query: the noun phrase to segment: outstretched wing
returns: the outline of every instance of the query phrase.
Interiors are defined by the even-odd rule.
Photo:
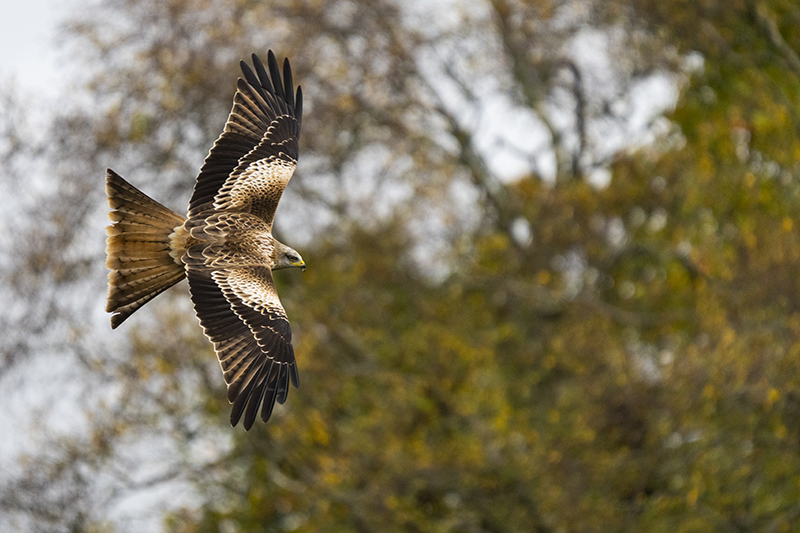
[[[270,270],[266,267],[252,266],[213,270],[189,263],[187,273],[191,296],[198,317],[206,335],[213,342],[228,388],[228,399],[232,403],[231,424],[235,427],[244,413],[244,429],[251,429],[260,409],[262,420],[266,422],[270,417],[276,402],[283,404],[287,397],[290,381],[297,388],[299,380],[291,339],[291,329],[284,310],[277,295]]]
[[[239,78],[233,106],[224,130],[210,151],[199,174],[190,203],[189,218],[209,209],[245,211],[259,216],[271,227],[279,200],[296,166],[298,155],[298,143],[302,114],[302,91],[299,85],[294,95],[291,67],[287,58],[283,65],[283,81],[274,54],[269,50],[268,59],[269,75],[257,55],[252,56],[255,72],[242,60],[241,66],[245,79]]]

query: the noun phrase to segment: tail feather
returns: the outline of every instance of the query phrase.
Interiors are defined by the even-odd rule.
[[[153,298],[184,278],[186,273],[183,264],[179,263],[170,255],[171,247],[170,237],[177,227],[182,226],[185,219],[152,199],[128,183],[110,168],[107,172],[106,188],[111,210],[109,216],[113,224],[108,227],[107,252],[107,266],[111,271],[109,275],[109,292],[106,310],[113,313],[111,320],[112,328],[116,328],[134,312]]]
[[[169,280],[174,279],[173,283],[177,283],[181,278],[180,272],[168,271],[160,268],[158,269],[148,269],[146,277],[142,277],[142,272],[137,273],[132,277],[117,277],[114,281],[120,284],[124,284],[126,289],[124,293],[120,293],[118,299],[114,301],[117,307],[122,307],[127,306],[136,302],[153,291],[159,288]]]
[[[107,267],[113,271],[136,271],[148,268],[163,266],[165,266],[164,261],[159,259],[144,259],[135,261],[124,259],[120,259],[116,257],[108,257],[106,263]]]
[[[151,268],[145,268],[143,269],[130,269],[129,273],[123,277],[117,272],[112,272],[109,276],[110,281],[117,283],[127,283],[127,285],[132,287],[144,284],[161,276],[172,271],[166,272]]]
[[[140,233],[133,231],[110,236],[107,240],[107,245],[117,250],[131,254],[122,260],[134,263],[145,259],[143,254],[155,254],[166,251],[166,259],[160,255],[153,258],[165,261],[168,259],[174,264],[174,260],[169,256],[170,245],[169,241],[163,241],[164,235],[156,232],[150,233]]]

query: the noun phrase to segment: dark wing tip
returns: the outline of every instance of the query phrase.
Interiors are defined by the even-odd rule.
[[[263,395],[266,387],[261,386],[257,386],[252,396],[250,397],[245,410],[244,419],[244,427],[247,432],[252,427],[256,419],[259,407],[263,399]]]
[[[303,94],[302,89],[300,85],[298,85],[295,100],[295,117],[297,121],[298,125],[298,131],[300,130],[302,121],[303,103]]]
[[[242,414],[242,411],[238,409],[235,405],[231,413],[230,419],[231,427],[235,427],[237,426]],[[245,427],[245,430],[248,430],[250,428]]]
[[[290,376],[289,365],[285,364],[281,365],[279,373],[276,380],[276,399],[279,404],[284,404],[288,396]]]
[[[262,88],[275,99],[275,92],[262,62],[258,56],[255,53],[250,56],[252,61],[260,82],[256,84],[256,87]]]
[[[240,391],[238,396],[233,400],[233,404],[230,419],[231,426],[234,427],[238,424],[244,411],[245,406],[247,405],[247,401],[250,397],[250,393],[252,390],[252,382],[244,390]],[[245,431],[250,429],[245,420]]]
[[[286,365],[278,365],[278,368],[274,378],[269,384],[266,389],[263,402],[263,407],[261,413],[261,418],[264,423],[268,422],[273,412],[276,401],[280,402],[281,393],[280,382],[284,371],[282,367]]]
[[[281,75],[276,57],[270,49],[268,55],[268,65],[273,87],[277,96],[284,102],[286,102],[286,98],[284,90],[283,83],[281,79]]]
[[[274,97],[279,108],[278,113],[288,113],[294,116],[300,126],[302,114],[302,91],[299,85],[295,94],[291,65],[288,58],[284,59],[282,76],[274,51],[270,50],[268,52],[266,68],[257,54],[251,54],[253,68],[243,61],[239,63],[248,83],[256,88],[260,92],[264,91]]]
[[[254,87],[258,89],[260,85],[257,78],[255,74],[251,68],[243,59],[240,63],[240,67],[244,75],[247,82]]]
[[[259,415],[263,422],[268,422],[273,412],[276,403],[281,404],[286,402],[290,382],[297,388],[298,382],[296,364],[276,364],[273,359],[270,365],[265,364],[255,381],[248,387],[240,393],[238,397],[234,400],[230,418],[231,426],[235,427],[244,415],[243,426],[246,432],[251,429]],[[263,369],[268,369],[265,374]]]
[[[285,57],[283,67],[283,81],[285,88],[285,95],[288,106],[290,110],[294,110],[295,105],[294,100],[294,95],[293,80],[290,63],[288,58]]]

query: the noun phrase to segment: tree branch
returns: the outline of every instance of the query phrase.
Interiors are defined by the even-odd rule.
[[[772,15],[767,8],[758,2],[751,0],[749,6],[753,16],[760,27],[766,34],[771,43],[782,55],[796,75],[800,76],[800,57],[794,49],[786,42],[781,33],[777,23]]]

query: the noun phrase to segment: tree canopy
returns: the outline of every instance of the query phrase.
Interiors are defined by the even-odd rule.
[[[4,343],[0,387],[34,391],[42,385],[26,370],[57,359],[79,383],[71,428],[39,432],[19,469],[2,472],[0,524],[23,524],[41,531],[128,531],[154,522],[167,531],[665,531],[791,531],[800,517],[800,222],[800,9],[787,0],[740,0],[735,2],[499,0],[436,2],[367,1],[105,0],[66,27],[67,41],[84,66],[77,81],[92,107],[75,100],[59,109],[41,146],[28,137],[14,97],[0,114],[0,180],[13,187],[27,153],[50,161],[50,172],[25,212],[37,224],[23,224],[2,271],[9,299],[25,302],[0,317],[10,334]],[[246,433],[228,427],[224,384],[213,352],[196,322],[183,285],[158,298],[113,337],[102,331],[103,263],[103,168],[113,166],[171,208],[185,205],[202,159],[225,121],[240,59],[269,48],[290,59],[307,101],[297,170],[275,219],[281,240],[302,251],[308,271],[274,276],[293,328],[301,385],[268,423]],[[655,99],[672,88],[675,101]],[[137,499],[150,509],[137,516]],[[49,421],[43,407],[33,419]]]

